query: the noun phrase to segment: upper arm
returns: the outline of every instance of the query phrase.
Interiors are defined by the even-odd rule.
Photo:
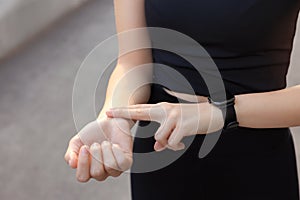
[[[118,66],[119,65],[128,67],[132,67],[146,63],[151,63],[152,59],[151,50],[143,47],[150,46],[150,39],[145,27],[147,27],[146,23],[145,12],[145,0],[114,0],[114,5],[116,28],[118,34],[119,50]],[[131,51],[134,49],[138,49],[139,50]]]

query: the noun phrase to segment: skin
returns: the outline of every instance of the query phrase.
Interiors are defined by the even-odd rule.
[[[111,109],[105,113],[110,117],[131,119],[138,120],[147,120],[160,122],[161,126],[155,136],[156,141],[163,145],[166,149],[167,145],[173,147],[179,145],[183,137],[193,134],[208,134],[221,129],[223,125],[223,121],[222,114],[219,109],[204,101],[204,103],[188,104],[174,104],[165,102],[156,104],[143,104],[124,107],[111,108]],[[300,104],[299,100],[300,96],[300,85],[298,85],[293,87],[271,92],[236,95],[235,109],[237,114],[237,119],[241,127],[256,128],[282,128],[287,127],[300,126]],[[180,98],[192,99],[186,94],[173,92],[174,95]],[[191,127],[198,127],[193,131]],[[206,97],[198,97],[198,99],[202,99]],[[200,111],[196,112],[198,108]]]
[[[109,176],[115,177],[119,176],[122,172],[130,168],[132,161],[132,139],[130,129],[134,124],[132,120],[124,119],[119,119],[115,121],[107,117],[105,113],[112,105],[123,106],[145,103],[148,101],[150,93],[150,85],[145,85],[141,86],[146,79],[150,83],[152,79],[152,67],[145,67],[144,70],[134,70],[129,76],[125,76],[123,84],[118,84],[119,80],[127,73],[137,66],[147,63],[152,63],[152,57],[150,49],[137,50],[123,55],[123,53],[131,46],[130,39],[125,37],[118,37],[120,53],[116,66],[109,80],[105,102],[97,120],[99,124],[96,126],[94,122],[92,126],[88,125],[71,139],[64,158],[71,168],[76,169],[76,177],[79,182],[86,182],[92,178],[101,181],[105,180]],[[114,3],[117,34],[129,30],[146,26],[144,10],[144,0],[115,0]],[[149,39],[148,34],[133,35],[136,41],[141,42],[148,43]],[[90,129],[101,130],[99,134],[94,134],[93,131],[85,131]],[[87,146],[83,141],[89,141]],[[135,12],[127,12],[131,10]]]
[[[223,120],[221,111],[207,102],[207,98],[199,96],[195,101],[195,97],[185,94],[167,91],[171,94],[180,98],[195,103],[183,104],[175,104],[164,102],[156,104],[146,104],[150,95],[150,85],[141,86],[143,81],[152,79],[152,67],[147,67],[143,70],[138,70],[124,78],[124,84],[117,84],[123,75],[141,64],[152,62],[151,51],[147,49],[139,50],[124,55],[121,53],[129,47],[128,38],[119,37],[120,55],[116,66],[110,78],[108,86],[104,105],[96,122],[92,122],[86,126],[70,140],[65,156],[66,161],[70,167],[76,169],[76,176],[78,181],[85,182],[92,178],[102,182],[110,176],[115,178],[131,167],[132,161],[132,138],[130,130],[134,124],[135,120],[153,120],[162,124],[155,134],[156,142],[153,149],[160,151],[166,148],[177,150],[184,148],[181,140],[185,137],[192,134],[208,134],[222,128]],[[236,95],[235,108],[240,126],[252,128],[274,128],[300,126],[300,85],[271,92]],[[114,0],[117,33],[132,29],[146,26],[144,10],[144,0]],[[145,33],[133,37],[140,42],[149,42],[149,36]],[[118,98],[113,98],[115,94]]]
[[[197,134],[205,134],[214,132],[221,129],[224,124],[221,111],[207,102],[205,103],[198,103],[186,104],[162,102],[155,104],[146,104],[134,105],[126,107],[113,108],[106,112],[108,117],[131,119],[138,120],[155,121],[161,124],[155,135],[156,142],[154,148],[155,150],[160,151],[163,149],[168,147],[176,150],[180,150],[185,147],[181,141],[184,137]]]
[[[256,93],[236,95],[235,108],[240,127],[259,128],[280,128],[300,126],[300,85],[295,86],[291,87],[280,90],[268,92],[260,93]],[[195,97],[191,95],[176,92],[166,91],[177,97],[190,101]],[[202,96],[197,96],[199,103],[207,102],[207,98]]]

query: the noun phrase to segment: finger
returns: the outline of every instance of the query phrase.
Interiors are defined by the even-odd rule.
[[[173,144],[174,143],[169,143],[169,137],[174,137],[174,135],[178,134],[177,132],[176,125],[170,121],[166,121],[165,123],[160,126],[155,135],[156,142],[154,146],[154,149],[157,151],[161,151],[167,148],[171,149],[172,150],[177,151],[181,150],[185,148],[185,146],[183,143],[179,143]],[[175,129],[176,131],[174,131]]]
[[[167,142],[169,146],[174,147],[182,146],[180,147],[184,148],[184,145],[185,144],[181,143],[182,138],[183,140],[184,134],[182,130],[179,130],[178,125],[173,131],[169,138],[168,137],[168,142]]]
[[[79,151],[83,144],[78,135],[75,135],[70,141],[68,147],[68,148],[65,154],[64,158],[66,162],[71,166],[69,167],[75,168],[77,167],[78,157]]]
[[[154,145],[154,149],[159,152],[160,151],[162,151],[166,149],[167,147],[167,145],[163,145],[156,141]]]
[[[116,108],[106,111],[106,113],[108,117],[123,118],[136,120],[155,121],[159,121],[163,116],[162,117],[163,113],[162,110],[159,106],[155,105],[147,106],[142,106],[145,104],[140,104],[142,105],[137,106],[134,108]]]
[[[70,158],[68,163],[70,167],[74,169],[77,168],[78,158],[78,154],[74,152],[71,152],[70,154]]]
[[[155,140],[161,145],[154,146],[154,149],[157,151],[161,151],[162,149],[158,147],[162,146],[163,147],[165,147],[166,146],[168,142],[168,138],[172,132],[172,131],[175,127],[175,124],[173,122],[169,121],[165,121],[164,123],[160,125],[160,126],[156,132],[154,138],[155,136]],[[156,149],[157,147],[160,149]]]
[[[123,172],[127,170],[131,167],[132,163],[132,154],[126,153],[118,146],[120,145],[114,144],[112,146],[112,150],[115,158],[117,162],[117,164],[120,170],[121,171]]]
[[[90,172],[89,174],[90,168],[90,159],[88,146],[85,145],[81,147],[78,159],[78,165],[76,175],[78,181],[81,182],[86,182],[88,181],[90,177]]]
[[[174,147],[169,145],[164,145],[166,146],[161,145],[160,143],[156,141],[154,147],[155,150],[159,152],[164,150],[168,148],[169,149],[173,150],[174,151],[179,151],[185,149],[185,145],[184,143],[180,143]]]
[[[90,176],[94,178],[99,181],[104,181],[107,177],[108,176],[105,170],[104,169],[103,161],[102,156],[102,152],[100,144],[96,143],[95,143],[91,146],[90,151],[90,153],[92,158],[91,159]]]
[[[107,141],[103,141],[101,145],[102,152],[103,154],[103,158],[104,168],[108,175],[115,177],[119,176],[121,173],[118,166],[112,151],[112,147],[111,143]]]
[[[185,149],[185,144],[181,142],[180,143],[176,144],[178,145],[172,146],[168,144],[167,147],[168,148],[174,151],[179,151]]]

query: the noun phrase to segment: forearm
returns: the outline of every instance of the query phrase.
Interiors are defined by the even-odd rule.
[[[235,109],[236,109],[237,117],[241,127],[258,128],[278,128],[287,127],[300,126],[300,85],[292,87],[281,90],[269,92],[237,95]]]
[[[152,77],[152,68],[149,66],[135,68],[119,65],[117,65],[110,78],[109,81],[106,93],[105,103],[104,104],[99,115],[100,116],[105,115],[105,111],[112,107],[126,106],[131,105],[145,103],[147,102],[150,96],[151,91],[150,85]]]
[[[144,0],[114,0],[114,5],[116,28],[118,35],[119,56],[117,65],[110,78],[106,94],[105,102],[99,116],[105,115],[105,111],[111,107],[124,106],[135,104],[146,103],[150,95],[150,84],[152,81],[152,67],[150,63],[152,63],[152,56],[151,49],[143,47],[149,47],[151,43],[148,34],[147,29],[139,29],[145,27],[146,27],[145,11],[144,6]]]

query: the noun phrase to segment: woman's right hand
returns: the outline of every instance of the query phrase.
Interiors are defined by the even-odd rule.
[[[65,155],[65,159],[71,168],[77,168],[76,175],[78,181],[82,182],[86,182],[91,178],[101,181],[105,180],[108,176],[116,177],[131,167],[132,163],[132,149],[133,139],[131,133],[131,129],[135,123],[130,120],[119,118],[112,118],[102,117],[88,124],[77,134],[70,140],[68,148]]]

